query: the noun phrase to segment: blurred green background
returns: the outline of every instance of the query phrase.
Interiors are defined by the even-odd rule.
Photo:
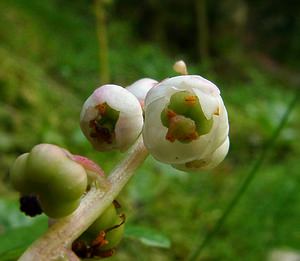
[[[159,80],[176,75],[172,70],[173,63],[179,59],[185,59],[191,74],[198,74],[213,81],[219,86],[229,113],[231,146],[228,157],[216,170],[195,174],[189,174],[177,171],[149,157],[119,197],[127,216],[129,229],[113,260],[184,260],[212,228],[230,201],[274,130],[300,83],[300,2],[295,0],[278,1],[238,0],[215,1],[195,0],[184,1],[132,0],[89,1],[85,0],[66,1],[62,0],[1,0],[0,5],[0,205],[0,260],[14,260],[39,235],[47,228],[45,216],[33,219],[25,218],[18,210],[18,196],[9,185],[8,168],[18,155],[28,151],[37,143],[53,143],[65,147],[75,154],[85,155],[96,161],[108,172],[124,156],[119,153],[96,153],[81,134],[78,122],[81,105],[96,87],[106,82],[127,86],[139,78],[150,77]],[[300,144],[299,140],[300,118],[300,106],[297,106],[258,173],[220,231],[203,251],[199,260],[267,260],[272,250],[285,249],[300,251]]]

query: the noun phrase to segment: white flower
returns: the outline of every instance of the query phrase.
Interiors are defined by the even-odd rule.
[[[134,95],[122,87],[117,85],[107,84],[96,89],[93,93],[86,101],[83,106],[80,117],[80,125],[84,134],[96,150],[105,151],[115,149],[125,151],[137,138],[141,132],[143,125],[143,112],[138,100]]]
[[[140,103],[143,108],[144,104],[144,101],[147,94],[149,90],[153,87],[158,83],[157,81],[150,78],[143,78],[126,87],[126,89],[136,96]]]
[[[143,131],[143,136],[145,145],[149,151],[157,160],[170,164],[179,169],[186,170],[194,170],[206,167],[215,166],[221,162],[227,153],[229,144],[228,134],[229,128],[227,112],[222,100],[219,89],[211,82],[199,76],[193,75],[185,75],[167,79],[163,81],[150,90],[145,99],[145,123]]]

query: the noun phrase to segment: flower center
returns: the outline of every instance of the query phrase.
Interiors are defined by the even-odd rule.
[[[98,142],[102,142],[106,143],[111,144],[114,142],[115,138],[115,126],[119,117],[120,112],[113,109],[106,103],[102,103],[94,107],[98,110],[98,114],[96,118],[90,121],[89,125],[90,129],[90,137],[94,138],[98,140]]]
[[[176,140],[183,143],[188,143],[199,138],[199,136],[206,134],[211,130],[213,121],[213,119],[207,120],[203,112],[197,96],[187,91],[181,91],[183,92],[178,92],[172,95],[169,103],[161,113],[161,120],[163,125],[169,129],[166,135],[166,139],[173,143]]]

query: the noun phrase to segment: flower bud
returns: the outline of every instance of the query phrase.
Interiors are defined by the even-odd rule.
[[[143,78],[126,87],[126,89],[136,96],[140,103],[143,108],[144,106],[144,101],[147,94],[150,89],[155,86],[158,82],[155,80],[148,78]]]
[[[80,125],[84,134],[96,150],[101,151],[106,151],[115,149],[125,151],[129,146],[133,144],[141,132],[143,124],[143,114],[142,109],[136,97],[131,93],[120,86],[110,84],[108,85],[104,85],[95,90],[91,96],[86,101],[83,106],[80,117]]]
[[[183,75],[188,75],[187,68],[185,62],[182,60],[180,60],[176,62],[173,66],[174,71]]]
[[[214,167],[221,162],[227,153],[229,144],[228,135],[229,128],[227,112],[222,100],[219,89],[211,82],[199,76],[193,75],[185,75],[167,79],[163,81],[150,90],[145,99],[145,125],[143,131],[143,136],[145,145],[149,151],[156,159],[165,163],[171,164],[176,168],[188,171],[192,171],[208,168]]]

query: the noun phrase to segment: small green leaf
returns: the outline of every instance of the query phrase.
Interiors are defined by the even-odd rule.
[[[7,229],[4,233],[0,235],[0,252],[1,260],[16,260],[17,258],[31,243],[45,232],[47,228],[47,220],[45,216],[41,216],[32,220],[36,220],[30,225],[19,227]]]
[[[148,246],[164,248],[170,248],[171,244],[170,240],[164,235],[150,228],[140,226],[126,225],[125,230],[125,237],[126,237],[138,240],[142,243]]]
[[[3,233],[5,233],[7,229],[31,225],[34,221],[35,220],[25,215],[21,212],[19,208],[20,208],[19,203],[17,199],[9,199],[3,198],[1,199],[0,200],[0,235],[1,237]]]

